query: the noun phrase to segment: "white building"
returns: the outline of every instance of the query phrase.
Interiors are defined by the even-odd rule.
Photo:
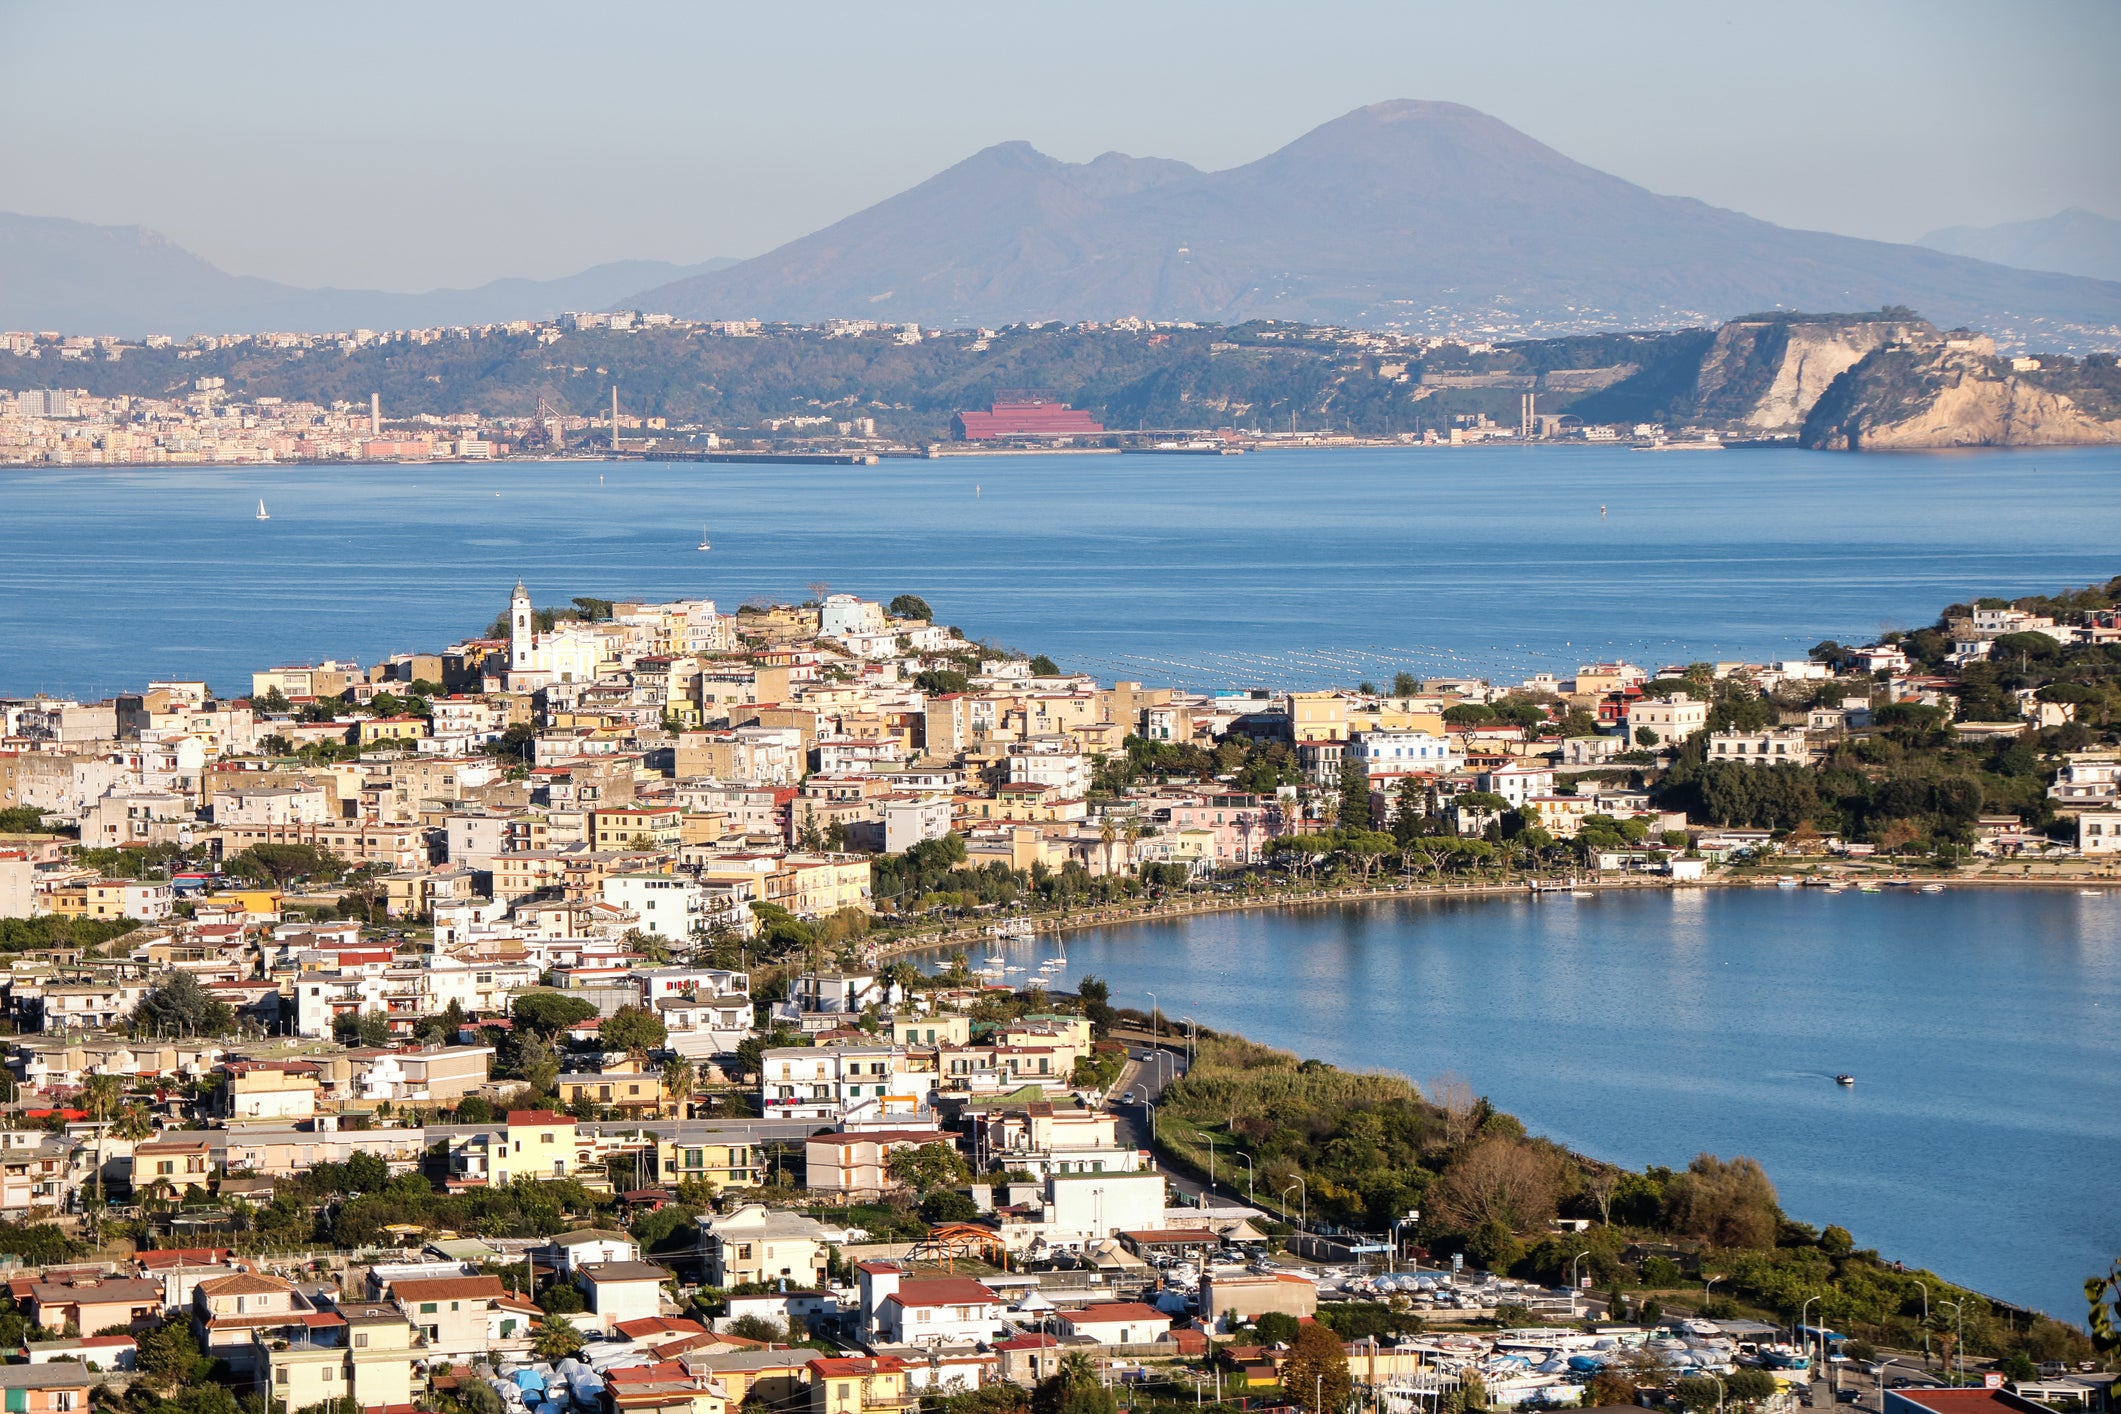
[[[847,594],[834,594],[826,597],[821,606],[819,636],[838,637],[849,634],[876,634],[886,632],[887,620],[882,606]]]
[[[709,927],[722,912],[707,888],[696,881],[671,875],[620,875],[607,877],[602,884],[603,901],[636,914],[641,932],[672,941],[686,941],[693,937],[695,930]]]
[[[849,1122],[920,1117],[931,1110],[938,1075],[925,1058],[919,1070],[906,1050],[892,1046],[781,1047],[765,1052],[761,1069],[761,1113],[766,1118]]]
[[[1777,728],[1750,732],[1733,731],[1712,733],[1708,739],[1707,760],[1756,765],[1810,765],[1816,755],[1805,730],[1796,728]]]
[[[1627,738],[1631,746],[1641,743],[1644,730],[1654,731],[1656,745],[1676,745],[1705,728],[1709,708],[1707,703],[1687,695],[1642,698],[1630,705],[1625,723]]]
[[[2121,854],[2121,811],[2111,810],[2082,811],[2078,816],[2078,850],[2088,856]]]
[[[1479,790],[1502,797],[1514,810],[1521,810],[1531,797],[1552,794],[1555,773],[1549,768],[1526,765],[1509,765],[1481,773],[1478,779]]]
[[[1420,731],[1367,731],[1352,734],[1345,749],[1346,756],[1360,762],[1371,778],[1419,771],[1442,774],[1458,768],[1459,760],[1448,741]]]
[[[1029,784],[1059,791],[1065,798],[1076,799],[1088,794],[1089,775],[1079,742],[1073,737],[1055,734],[1030,737],[1008,745],[1008,782],[1013,785]]]

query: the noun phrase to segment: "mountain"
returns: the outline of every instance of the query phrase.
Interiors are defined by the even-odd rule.
[[[2080,208],[2069,208],[2047,218],[1982,227],[1949,227],[1924,235],[1917,244],[1936,250],[2030,270],[2062,272],[2108,281],[2121,280],[2121,222]]]
[[[548,318],[570,309],[601,309],[650,284],[700,276],[735,262],[720,260],[689,266],[653,261],[619,261],[554,280],[501,279],[466,290],[445,289],[416,294],[298,287],[227,273],[147,228],[103,226],[55,218],[0,213],[0,265],[9,275],[0,285],[0,328],[119,335],[223,333],[289,330],[383,329]]]
[[[1566,157],[1493,118],[1457,104],[1397,100],[1357,110],[1248,165],[1209,174],[1179,163],[1108,154],[1084,165],[1057,161],[1020,142],[990,147],[903,193],[744,263],[637,294],[629,303],[685,316],[806,321],[844,315],[952,326],[1127,316],[1226,322],[1272,318],[1351,326],[1525,334],[1711,322],[1763,309],[1910,306],[1941,322],[1981,324],[2006,341],[2065,347],[2121,344],[2121,284],[2017,270],[1928,249],[1788,229],[1686,198],[1659,195]]]

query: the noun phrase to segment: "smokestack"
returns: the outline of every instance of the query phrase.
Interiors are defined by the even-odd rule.
[[[372,437],[379,437],[381,432],[380,413],[380,393],[372,391],[371,395],[370,418],[370,431]]]
[[[611,444],[614,451],[618,451],[619,443],[618,387],[614,384],[612,390],[611,417]]]

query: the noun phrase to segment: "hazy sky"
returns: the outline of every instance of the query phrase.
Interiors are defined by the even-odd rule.
[[[0,0],[0,209],[154,227],[229,270],[295,282],[413,290],[509,275],[557,276],[607,259],[755,254],[885,197],[990,143],[1021,138],[1070,161],[1113,149],[1221,168],[1253,159],[1354,106],[1395,97],[1457,100],[1491,113],[1579,160],[1665,193],[1693,196],[1785,224],[1904,241],[1946,224],[1993,224],[2079,205],[2121,217],[2121,102],[2110,69],[2121,48],[2121,4],[2111,0],[1906,0],[1709,4],[1699,1],[1348,3],[745,4],[325,3],[63,4]]]

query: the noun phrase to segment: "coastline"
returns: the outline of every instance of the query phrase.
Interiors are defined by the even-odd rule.
[[[1311,894],[1221,897],[1179,902],[1161,901],[1137,908],[1107,904],[1079,910],[1064,916],[1011,915],[1026,937],[1062,936],[1094,929],[1229,913],[1411,899],[1490,899],[1535,896],[1539,893],[1681,891],[1708,889],[1769,889],[1777,887],[1773,875],[1751,875],[1675,883],[1661,879],[1555,881],[1535,890],[1525,882],[1453,885],[1420,884],[1408,887],[1375,886]],[[1888,887],[1896,891],[1917,885],[1940,884],[1947,893],[1955,889],[2027,889],[2037,891],[2092,889],[2101,893],[2121,888],[2121,876],[2106,874],[2097,876],[2000,878],[1972,877],[1950,879],[1894,875]],[[920,937],[897,937],[864,948],[867,961],[881,963],[947,948],[995,939],[994,924],[984,923]],[[1861,882],[1888,883],[1884,876]],[[1859,880],[1844,880],[1845,888]]]

